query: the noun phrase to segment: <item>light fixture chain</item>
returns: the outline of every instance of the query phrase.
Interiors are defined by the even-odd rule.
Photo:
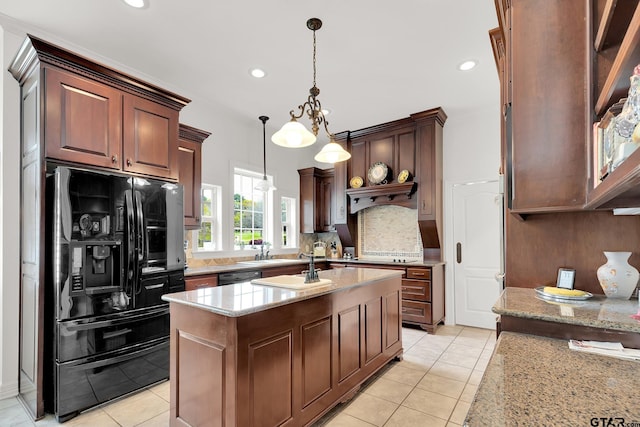
[[[316,85],[316,30],[313,30],[313,86],[315,89]]]

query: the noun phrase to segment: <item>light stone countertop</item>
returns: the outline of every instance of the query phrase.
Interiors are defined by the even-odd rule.
[[[222,273],[227,272],[251,270],[280,267],[281,266],[300,265],[304,266],[309,264],[309,259],[279,258],[274,262],[253,262],[250,260],[243,262],[239,262],[232,264],[197,267],[190,267],[185,270],[185,277],[192,277],[201,275]],[[389,265],[407,267],[431,267],[445,263],[440,261],[405,262],[405,263],[366,259],[323,258],[316,258],[316,262],[333,262],[355,267],[359,264],[377,264],[383,266]]]
[[[639,313],[638,299],[629,300],[611,299],[601,295],[595,295],[591,298],[583,301],[550,301],[538,297],[534,289],[507,287],[503,292],[491,310],[497,314],[529,319],[533,319],[607,329],[634,332],[640,333],[640,322],[630,316]]]
[[[574,426],[639,425],[631,423],[640,423],[640,362],[624,360],[569,350],[567,340],[562,340],[509,332],[502,332],[467,415],[465,426],[473,427],[552,426]],[[609,425],[600,418],[612,419]]]
[[[402,272],[393,270],[366,268],[349,268],[344,268],[320,271],[318,277],[331,280],[333,283],[303,290],[297,290],[252,284],[247,282],[215,287],[211,287],[163,295],[162,299],[169,302],[183,304],[231,317],[238,317],[283,305],[312,298],[326,294],[368,284],[375,281],[396,277],[401,277]]]

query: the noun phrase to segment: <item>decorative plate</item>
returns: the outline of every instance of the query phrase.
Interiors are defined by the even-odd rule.
[[[408,170],[404,169],[399,174],[397,178],[397,182],[399,183],[403,183],[411,179],[411,174]]]
[[[359,176],[354,176],[356,177],[352,177],[350,181],[350,186],[353,188],[360,188],[363,184],[364,183],[363,178]]]
[[[369,169],[368,174],[368,178],[371,183],[374,184],[386,183],[386,179],[388,174],[388,166],[381,162],[375,162]]]

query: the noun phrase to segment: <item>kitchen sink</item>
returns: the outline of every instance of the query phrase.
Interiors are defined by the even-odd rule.
[[[328,285],[332,283],[332,281],[328,279],[319,279],[319,281],[310,283],[304,283],[305,277],[298,275],[281,275],[265,278],[259,278],[251,280],[251,283],[254,284],[270,286],[287,288],[299,290]]]

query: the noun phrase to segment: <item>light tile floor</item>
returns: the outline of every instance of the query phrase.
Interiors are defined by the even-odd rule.
[[[366,383],[352,400],[336,407],[313,426],[316,427],[370,427],[374,426],[395,427],[450,427],[462,425],[495,344],[495,331],[461,326],[440,326],[433,336],[419,329],[403,327],[403,360],[391,362]],[[88,411],[61,425],[68,427],[84,426],[89,427],[133,426],[152,427],[168,426],[169,410],[169,382],[164,382],[120,400]],[[51,415],[33,423],[16,398],[0,400],[0,426],[60,426]]]

